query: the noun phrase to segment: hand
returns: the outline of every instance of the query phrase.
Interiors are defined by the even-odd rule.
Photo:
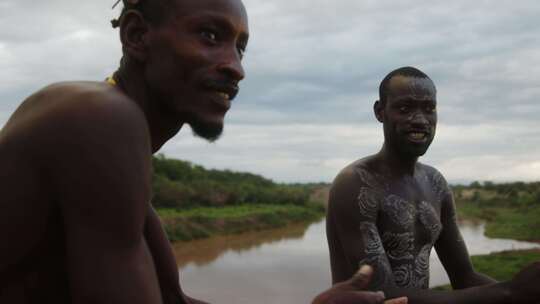
[[[389,304],[407,304],[407,298],[405,297],[385,301],[385,294],[381,291],[376,292],[364,291],[367,287],[372,276],[373,270],[370,266],[364,265],[360,269],[352,278],[346,281],[336,284],[331,288],[320,294],[313,300],[312,304],[382,304],[380,303]]]
[[[510,287],[511,297],[511,303],[540,303],[540,261],[538,261],[525,267],[518,273],[517,273],[509,283]]]

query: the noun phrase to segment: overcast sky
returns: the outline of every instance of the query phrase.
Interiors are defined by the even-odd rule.
[[[212,168],[254,172],[280,182],[331,181],[340,169],[352,161],[378,151],[382,143],[382,128],[372,115],[372,104],[377,99],[379,83],[388,72],[401,66],[412,65],[426,72],[438,87],[439,121],[436,138],[429,151],[421,160],[438,168],[450,182],[540,180],[540,27],[538,21],[540,6],[539,0],[459,0],[449,1],[417,0],[413,1],[391,0],[244,0],[250,20],[250,40],[244,61],[247,77],[241,85],[241,91],[226,119],[225,133],[218,142],[210,144],[192,136],[187,126],[161,150],[167,156],[187,160]],[[117,31],[111,28],[109,21],[119,13],[119,8],[111,10],[114,0],[75,1],[69,0],[0,0],[0,125],[4,124],[21,100],[48,83],[65,80],[102,80],[116,69],[121,54]]]

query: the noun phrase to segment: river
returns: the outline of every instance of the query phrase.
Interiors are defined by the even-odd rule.
[[[324,220],[310,225],[297,225],[279,229],[228,236],[217,237],[185,243],[175,243],[174,248],[181,275],[182,286],[188,295],[215,304],[308,304],[316,294],[330,286],[330,272]],[[540,244],[500,239],[491,239],[484,236],[484,223],[462,222],[460,228],[471,255],[483,254],[512,249],[540,248]],[[430,287],[447,284],[448,278],[434,251],[431,256]]]

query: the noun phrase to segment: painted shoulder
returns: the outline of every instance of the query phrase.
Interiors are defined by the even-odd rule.
[[[431,186],[433,190],[441,200],[447,195],[451,192],[451,191],[447,182],[443,175],[435,168],[431,166],[420,163],[418,163],[419,168],[427,180],[427,181]]]
[[[435,168],[429,165],[428,165],[418,162],[418,167],[427,177],[431,179],[436,180],[442,183],[447,184],[446,180],[441,172]]]
[[[334,180],[332,186],[332,192],[336,192],[341,193],[346,192],[352,195],[358,195],[360,189],[364,189],[368,188],[373,189],[380,189],[382,182],[381,175],[374,161],[374,156],[368,156],[351,163],[341,170]]]
[[[380,187],[383,180],[383,174],[375,158],[375,154],[367,157],[357,160],[347,166],[340,172],[336,178],[336,180],[341,179],[348,179],[353,180],[360,186],[365,186],[373,188],[376,188]]]

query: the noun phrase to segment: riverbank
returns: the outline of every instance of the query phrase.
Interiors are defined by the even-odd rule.
[[[471,259],[475,270],[479,272],[487,275],[499,281],[504,281],[512,279],[512,277],[524,267],[532,263],[540,260],[540,249],[532,249],[530,250],[504,251],[502,252],[485,255],[472,256]],[[450,290],[452,286],[448,285],[433,288],[436,290]]]
[[[468,186],[458,185],[452,187],[459,217],[463,219],[476,220],[482,220],[486,222],[486,236],[493,238],[502,238],[536,242],[540,242],[540,182],[534,182],[528,183],[520,182],[496,184],[491,182],[474,182]]]
[[[536,242],[540,243],[540,206],[532,206],[524,208],[511,208],[492,206],[481,206],[471,203],[458,203],[458,218],[469,220],[481,220],[486,222],[486,228],[485,235],[491,238],[497,238],[514,239],[524,241]]]
[[[266,204],[219,207],[202,207],[182,210],[174,209],[156,209],[162,220],[166,231],[171,241],[186,241],[204,238],[217,235],[235,234],[250,231],[256,231],[283,227],[292,223],[311,222],[319,220],[324,216],[325,211],[323,204],[313,203],[309,203],[303,206],[295,205],[270,205]]]
[[[152,158],[153,171],[152,186],[153,197],[152,204],[162,219],[166,231],[171,241],[187,241],[214,236],[277,228],[293,223],[312,222],[324,217],[324,207],[317,197],[311,197],[322,184],[289,184],[277,183],[265,177],[247,172],[235,172],[228,170],[207,169],[191,162],[167,158],[163,154]]]

